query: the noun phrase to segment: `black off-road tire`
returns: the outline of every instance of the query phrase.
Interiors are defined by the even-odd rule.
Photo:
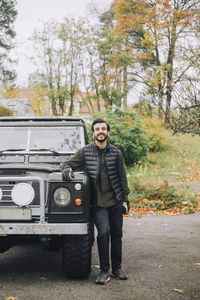
[[[66,277],[70,279],[84,279],[88,277],[91,271],[91,238],[89,234],[87,235],[77,235],[65,236],[63,242],[62,264],[63,268],[63,272]]]

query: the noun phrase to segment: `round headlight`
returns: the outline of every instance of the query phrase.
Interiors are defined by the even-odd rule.
[[[80,183],[76,183],[74,187],[75,187],[75,190],[80,191],[82,187]]]
[[[20,183],[16,185],[15,185],[13,189],[12,190],[11,196],[13,200],[16,204],[20,206],[24,206],[28,205],[33,201],[35,194],[34,190],[31,185],[30,185],[26,183]]]
[[[0,201],[2,198],[2,190],[0,188]]]
[[[54,193],[53,198],[54,196],[54,201],[55,201],[57,205],[61,206],[65,206],[69,204],[70,203],[71,195],[69,190],[65,188],[61,187],[59,188],[57,188]]]

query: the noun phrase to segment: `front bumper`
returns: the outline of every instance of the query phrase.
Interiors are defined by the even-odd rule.
[[[52,224],[44,223],[31,224],[23,223],[18,223],[20,224],[12,223],[1,223],[0,226],[0,235],[16,235],[14,234],[21,235],[35,235],[33,234],[40,235],[72,235],[70,234],[77,235],[83,235],[88,233],[88,224],[86,223],[76,223],[60,224],[50,223]]]

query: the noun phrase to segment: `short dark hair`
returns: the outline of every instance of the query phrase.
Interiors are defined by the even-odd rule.
[[[98,123],[105,123],[107,126],[107,130],[110,131],[110,125],[104,120],[100,118],[99,118],[95,120],[94,120],[91,127],[91,128],[94,133],[94,125]]]

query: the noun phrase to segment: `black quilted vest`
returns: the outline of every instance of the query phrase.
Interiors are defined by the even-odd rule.
[[[123,194],[119,175],[118,166],[118,153],[117,148],[113,145],[109,143],[108,143],[105,154],[105,159],[108,175],[110,185],[113,191],[115,196],[118,201],[123,201]],[[92,181],[93,191],[95,193],[97,185],[100,168],[100,154],[97,145],[94,143],[90,144],[89,144],[84,147],[84,158],[86,169],[91,181]]]

